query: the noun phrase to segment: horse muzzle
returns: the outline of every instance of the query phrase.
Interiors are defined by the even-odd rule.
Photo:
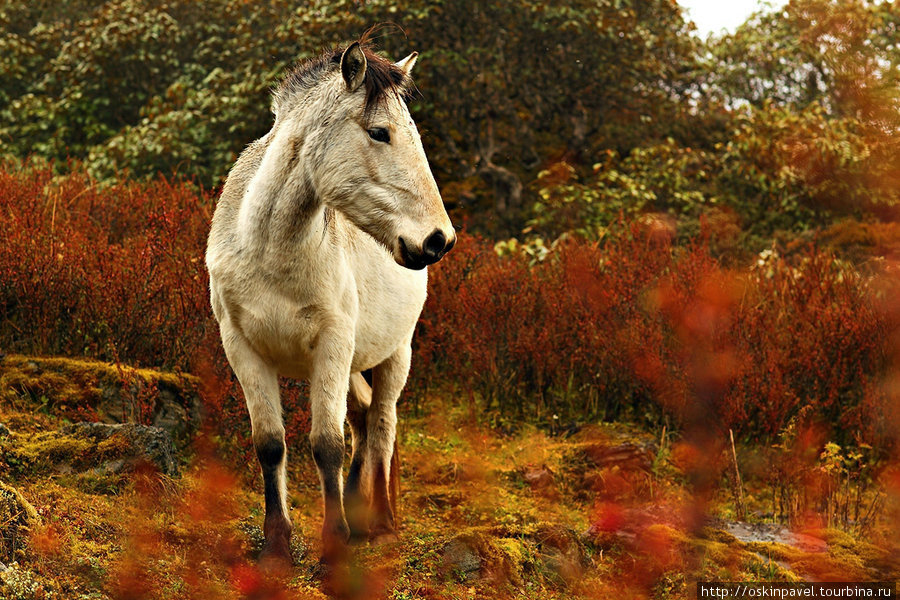
[[[456,236],[454,232],[449,239],[441,230],[435,229],[424,241],[420,248],[416,248],[407,242],[403,237],[399,237],[399,257],[398,264],[413,270],[419,270],[437,262],[453,248],[456,242]]]

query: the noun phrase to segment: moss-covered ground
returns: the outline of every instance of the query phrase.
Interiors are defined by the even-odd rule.
[[[895,580],[900,578],[897,548],[890,545],[890,531],[860,535],[826,528],[803,531],[819,545],[801,547],[777,541],[740,540],[726,530],[733,509],[723,491],[707,506],[705,519],[696,519],[696,503],[676,450],[657,434],[621,424],[590,425],[569,436],[551,436],[527,425],[505,435],[480,423],[471,408],[436,397],[429,399],[421,415],[403,414],[399,431],[402,482],[399,510],[401,529],[398,541],[353,547],[349,563],[327,581],[318,562],[321,503],[317,477],[307,451],[297,447],[291,457],[289,494],[294,531],[294,568],[284,572],[261,571],[255,562],[262,540],[262,483],[256,464],[242,462],[246,454],[229,452],[232,443],[199,433],[181,453],[182,475],[168,478],[142,469],[130,473],[91,471],[91,463],[116,451],[54,434],[94,392],[79,390],[101,375],[85,373],[95,367],[81,362],[70,376],[57,370],[45,392],[35,393],[33,361],[4,362],[0,407],[0,452],[0,598],[11,600],[51,599],[302,598],[344,597],[409,599],[414,598],[694,598],[696,580],[788,581],[817,580]]]

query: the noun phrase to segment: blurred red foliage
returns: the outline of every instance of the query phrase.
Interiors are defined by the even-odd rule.
[[[123,542],[124,550],[112,564],[112,576],[107,580],[106,591],[114,600],[136,600],[142,598],[171,597],[173,579],[179,583],[174,597],[272,600],[308,597],[303,593],[287,594],[284,573],[266,571],[248,558],[247,543],[232,526],[243,514],[238,499],[241,487],[233,474],[214,457],[214,447],[209,440],[201,439],[195,466],[201,475],[188,478],[181,488],[169,489],[149,473],[138,481],[135,503],[128,522],[129,535]],[[166,570],[165,577],[159,574],[162,563]]]

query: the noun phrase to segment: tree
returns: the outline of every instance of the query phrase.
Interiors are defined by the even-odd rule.
[[[493,192],[493,213],[514,222],[523,204],[523,179],[531,179],[539,166],[563,155],[577,163],[590,162],[608,147],[624,152],[649,141],[665,139],[671,119],[688,88],[685,76],[693,67],[696,45],[676,3],[665,0],[639,1],[618,0],[529,2],[520,0],[488,3],[460,0],[452,2],[424,1],[409,9],[400,23],[413,43],[422,44],[424,67],[419,75],[424,92],[423,125],[436,136],[432,151],[440,179],[463,180],[478,178],[472,185],[486,184]],[[372,21],[389,16],[375,10]],[[386,45],[396,45],[396,35]]]
[[[531,181],[541,165],[564,155],[575,163],[589,163],[608,147],[622,152],[670,134],[688,88],[697,43],[672,0],[507,0],[487,4],[470,0],[415,0],[400,8],[390,0],[315,0],[299,7],[286,0],[257,3],[234,0],[171,2],[167,0],[80,0],[74,4],[2,0],[0,13],[7,27],[0,44],[11,51],[0,60],[5,77],[0,94],[0,136],[7,152],[19,155],[37,154],[62,161],[69,156],[86,159],[88,168],[99,178],[115,178],[125,171],[140,177],[176,172],[216,186],[241,148],[270,126],[268,91],[290,64],[348,39],[355,39],[373,24],[395,22],[404,29],[381,27],[377,40],[387,55],[398,58],[415,49],[423,53],[417,73],[423,92],[413,109],[425,135],[432,164],[450,202],[475,194],[475,206],[501,218],[500,229],[513,229],[524,220]]]
[[[766,101],[799,109],[818,102],[830,116],[855,118],[882,129],[896,129],[899,124],[897,87],[900,76],[900,47],[898,43],[899,8],[892,2],[868,2],[864,0],[791,0],[782,10],[756,13],[733,34],[711,41],[706,90],[736,108],[746,103],[760,108]]]

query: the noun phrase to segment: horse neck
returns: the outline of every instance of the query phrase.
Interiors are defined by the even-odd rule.
[[[295,247],[314,237],[315,232],[321,232],[325,222],[325,208],[317,194],[309,176],[298,162],[297,145],[288,141],[287,136],[280,138],[273,129],[270,140],[259,166],[248,185],[240,206],[238,224],[243,245],[261,250],[272,244],[289,244]]]

